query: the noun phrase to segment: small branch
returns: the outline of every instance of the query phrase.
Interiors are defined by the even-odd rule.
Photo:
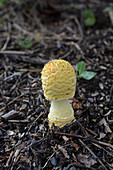
[[[29,120],[8,120],[9,123],[29,123]]]
[[[79,135],[72,134],[59,132],[55,132],[53,133],[57,135],[61,135],[65,136],[78,138],[82,139],[86,139],[84,140],[88,139],[88,137],[84,137]],[[90,139],[89,141],[103,145],[104,145],[113,149],[113,145],[111,145],[111,144],[100,141],[99,141],[95,139]]]
[[[10,40],[10,36],[8,36],[5,43],[2,48],[1,51],[4,51],[7,47],[8,44]]]
[[[6,108],[6,106],[10,105],[11,104],[15,101],[21,97],[25,95],[25,94],[22,93],[20,96],[18,96],[11,101],[5,106],[0,109],[0,112]],[[0,114],[0,116],[1,116],[1,115]]]
[[[108,170],[107,169],[103,163],[92,151],[80,138],[79,141],[91,154],[92,154],[102,166],[104,169],[104,170]]]
[[[84,135],[84,136],[89,137],[90,136],[83,126],[81,124],[79,121],[76,121],[79,126],[80,127],[82,132]]]
[[[32,37],[33,38],[35,38],[35,35],[32,33],[26,30],[19,25],[15,23],[12,25],[18,30],[22,32],[24,33],[22,34],[26,34]]]
[[[44,112],[41,112],[40,114],[34,121],[29,128],[28,131],[29,132],[34,124],[35,124],[35,121],[36,123],[38,119],[43,115],[44,115]]]
[[[18,69],[15,71],[22,72],[40,72],[42,70],[40,69]]]
[[[54,132],[54,134],[59,135],[71,137],[82,138],[80,139],[85,139],[87,138],[79,135],[78,135],[66,133],[58,132]]]
[[[22,55],[29,55],[33,54],[33,51],[19,51],[7,50],[3,50],[5,51],[1,50],[0,53],[0,54],[4,54],[15,55],[13,54]]]
[[[98,144],[91,142],[92,144],[100,149],[102,149],[108,154],[112,157],[113,157],[113,154],[111,153],[107,150]]]
[[[64,55],[60,57],[60,59],[64,59],[70,55],[73,51],[74,50],[71,50]]]
[[[10,155],[6,163],[6,167],[8,167],[10,162],[14,152],[13,150],[10,154]]]
[[[7,57],[12,59],[14,62],[15,60],[18,61],[19,60],[20,61],[31,64],[36,65],[42,65],[46,64],[49,60],[46,60],[39,57],[36,58],[36,56],[34,57],[32,57],[32,54],[36,53],[32,51],[23,52],[23,51],[18,52],[20,51],[15,51],[14,55],[15,54],[19,55],[14,57],[13,55],[8,55]],[[0,50],[0,53],[4,52],[3,53],[5,52],[3,51],[1,52]],[[11,53],[9,54],[12,54],[12,51],[10,51]],[[29,56],[24,56],[27,55]],[[17,52],[19,53],[16,53]]]
[[[74,20],[78,27],[79,32],[81,36],[81,38],[80,43],[82,41],[84,37],[82,27],[81,29],[81,25],[78,20],[76,16],[74,19]]]
[[[56,152],[56,150],[49,158],[45,164],[44,165],[42,169],[44,169],[47,165],[50,160],[54,155]]]
[[[113,145],[111,145],[111,144],[100,141],[98,141],[94,139],[90,141],[93,141],[91,142],[97,143],[103,145],[104,145],[113,149]]]

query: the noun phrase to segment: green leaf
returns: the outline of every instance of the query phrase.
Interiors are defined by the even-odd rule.
[[[7,2],[6,0],[0,0],[0,9],[3,5],[3,4]]]
[[[113,7],[106,7],[104,10],[104,12],[108,12],[112,10],[113,10]]]
[[[77,70],[79,73],[79,77],[81,73],[85,71],[86,66],[84,61],[81,61],[77,63]]]
[[[87,18],[84,22],[86,26],[93,26],[95,24],[96,20],[95,18]]]
[[[92,79],[96,74],[95,72],[89,71],[85,71],[83,72],[82,72],[80,76],[85,79],[88,80]]]
[[[16,41],[17,44],[22,47],[26,49],[29,49],[32,45],[32,43],[30,39],[28,38],[24,38],[26,37],[22,36],[21,35],[20,40]]]
[[[95,24],[96,20],[96,19],[93,12],[90,10],[86,10],[84,14],[84,15],[86,19],[84,21],[85,25],[88,26],[93,26]]]
[[[96,122],[96,119],[92,119],[93,122]]]
[[[104,107],[104,110],[109,110],[109,108],[108,107]]]
[[[109,103],[110,99],[110,98],[108,98],[107,100]]]
[[[26,128],[28,127],[24,127],[24,130],[28,129]]]
[[[82,78],[80,75],[76,74],[77,79],[78,78]]]
[[[95,17],[94,16],[94,15],[92,11],[90,10],[85,10],[84,16],[87,18]]]
[[[12,146],[15,146],[14,142],[13,144],[12,142]]]

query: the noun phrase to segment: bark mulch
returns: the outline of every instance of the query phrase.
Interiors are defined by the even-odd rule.
[[[60,170],[81,170],[85,169],[96,170],[113,170],[113,80],[113,33],[112,24],[108,12],[104,12],[105,7],[113,6],[112,1],[101,1],[96,0],[92,1],[89,0],[85,1],[80,0],[76,1],[64,1],[56,3],[53,1],[34,1],[26,0],[21,2],[15,1],[6,1],[0,8],[0,170],[20,170],[24,169],[31,170],[49,169]],[[68,61],[72,64],[76,72],[76,64],[80,61],[86,62],[86,70],[95,72],[96,76],[92,80],[77,79],[77,86],[75,96],[69,101],[71,102],[75,113],[76,121],[71,123],[60,129],[56,127],[50,130],[48,126],[48,121],[47,117],[49,112],[50,102],[46,100],[43,94],[41,83],[41,71],[45,63],[53,59],[60,59],[60,58]],[[88,9],[92,10],[96,18],[96,23],[89,27],[84,24],[84,11]]]

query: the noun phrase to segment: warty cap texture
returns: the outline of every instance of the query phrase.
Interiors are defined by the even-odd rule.
[[[42,74],[41,79],[42,77],[42,85],[44,92],[44,94],[47,100],[55,100],[64,99],[72,97],[75,93],[76,83],[76,78],[74,69],[71,64],[67,61],[60,59],[56,59],[58,60],[53,60],[47,63],[44,67],[41,73]]]

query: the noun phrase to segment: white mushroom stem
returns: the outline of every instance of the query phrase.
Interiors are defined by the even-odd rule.
[[[61,127],[67,124],[68,123],[70,123],[74,118],[74,112],[72,108],[70,102],[69,104],[69,99],[65,99],[61,100],[53,100],[51,103],[50,112],[48,116],[50,127],[51,127],[53,123],[57,126],[60,127]]]

